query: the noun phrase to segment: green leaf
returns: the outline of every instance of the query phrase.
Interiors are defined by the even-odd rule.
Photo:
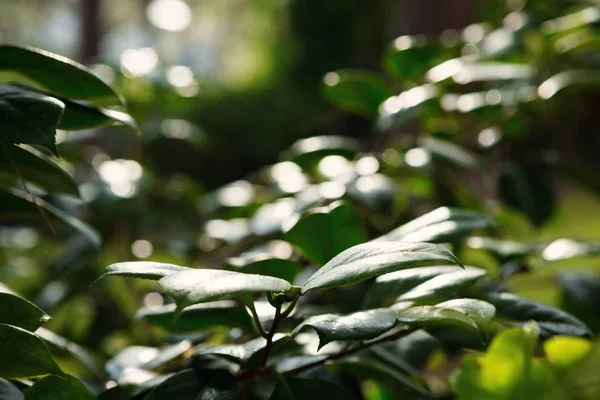
[[[24,395],[17,387],[7,380],[0,378],[0,399],[7,400],[24,400]]]
[[[376,239],[376,241],[425,241],[438,243],[452,241],[462,238],[470,234],[476,230],[491,226],[491,221],[482,214],[462,209],[444,207],[440,207],[411,221]]]
[[[436,307],[446,308],[458,311],[466,315],[478,324],[490,321],[495,315],[496,311],[495,307],[491,304],[481,300],[465,298],[460,299],[454,299],[437,304]]]
[[[580,362],[589,355],[594,344],[588,340],[576,337],[558,336],[559,337],[554,337],[544,342],[543,346],[545,354],[552,363],[562,368],[568,369]]]
[[[401,82],[414,81],[421,78],[424,73],[430,68],[434,66],[434,61],[440,57],[442,48],[440,44],[432,42],[417,36],[401,36],[392,42],[384,56],[383,61],[383,65],[386,71],[392,76]]]
[[[561,238],[554,241],[544,248],[542,252],[543,258],[548,261],[554,261],[572,258],[590,256],[600,255],[600,242],[583,242],[570,239]]]
[[[401,269],[427,265],[445,263],[459,265],[463,265],[451,252],[444,247],[428,243],[380,242],[371,242],[359,245],[346,250],[331,260],[309,278],[302,288],[302,294],[310,290],[344,286],[354,284],[376,276],[381,275]]]
[[[354,398],[342,388],[328,381],[316,379],[296,378],[287,378],[279,380],[272,395],[269,400],[294,400],[317,399],[340,400],[351,400]]]
[[[265,338],[260,337],[241,344],[228,344],[209,347],[200,348],[196,351],[195,356],[204,356],[208,355],[222,358],[240,365],[255,365],[262,360],[262,355],[267,342]],[[291,336],[278,333],[273,336],[273,347],[272,351],[277,347],[290,343],[292,341]]]
[[[103,277],[113,275],[128,277],[132,277],[141,279],[158,280],[164,277],[191,269],[189,268],[171,264],[146,261],[138,261],[136,262],[122,262],[109,265],[100,279]]]
[[[31,201],[30,197],[27,193],[14,189],[8,189],[4,190],[0,190],[0,204],[4,205],[0,213],[0,220],[23,220],[34,221],[44,223],[44,219],[40,214],[38,207]],[[79,233],[95,246],[99,247],[101,243],[101,239],[98,233],[87,224],[55,206],[39,198],[35,199],[38,206],[48,213],[51,223],[65,225]]]
[[[432,266],[430,267],[411,268],[394,272],[377,277],[374,284],[370,287],[365,297],[363,308],[372,308],[391,304],[391,302],[401,294],[439,275],[452,272],[461,271],[461,267],[451,266]]]
[[[0,175],[7,174],[11,176],[16,176],[13,162],[16,164],[21,174],[24,179],[49,192],[58,192],[68,194],[79,197],[79,191],[77,186],[72,177],[49,158],[42,153],[32,148],[25,148],[17,146],[6,146],[10,156],[4,151],[0,151]]]
[[[477,155],[458,145],[452,143],[448,141],[430,137],[420,137],[419,142],[422,148],[424,148],[431,153],[433,157],[446,161],[463,168],[476,171],[481,168],[481,163]]]
[[[497,311],[498,316],[519,324],[523,324],[531,320],[536,321],[539,326],[541,337],[546,338],[557,335],[562,335],[584,337],[591,337],[592,334],[587,326],[582,322],[576,318],[560,310],[550,306],[520,297],[510,293],[490,293],[481,297],[481,298],[495,306]]]
[[[333,155],[338,155],[349,159],[353,159],[359,151],[360,147],[358,142],[354,139],[344,136],[317,136],[299,140],[292,145],[288,151],[284,152],[283,158],[291,161],[303,168],[307,168],[312,166],[326,156]]]
[[[400,296],[397,300],[402,301],[433,298],[442,299],[450,297],[459,296],[469,289],[480,279],[487,275],[485,270],[472,267],[466,269],[439,275],[417,286]]]
[[[239,399],[239,391],[236,379],[229,372],[222,370],[212,370],[204,369],[196,371],[191,369],[186,369],[172,376],[164,381],[151,391],[146,398],[148,400],[161,400],[165,399],[190,400],[230,400]]]
[[[101,373],[92,355],[85,349],[79,345],[60,336],[44,328],[39,328],[35,332],[49,347],[52,352],[58,350],[67,353],[74,358],[77,362],[95,375],[100,375]]]
[[[82,103],[61,99],[66,107],[57,127],[58,129],[69,130],[79,130],[111,125],[124,125],[137,133],[139,128],[133,118],[127,113],[120,111],[93,107]]]
[[[315,209],[299,219],[293,227],[285,233],[284,238],[293,245],[306,257],[318,265],[323,265],[332,258],[348,248],[366,241],[367,236],[360,219],[353,206],[347,203],[336,202],[327,207]]]
[[[600,84],[600,75],[597,70],[566,70],[568,71],[563,71],[549,78],[538,87],[538,95],[543,99],[549,99],[560,92],[567,89],[577,88],[581,91],[585,91],[591,89],[596,90]]]
[[[25,396],[25,400],[94,400],[96,397],[86,386],[73,376],[66,375],[64,376],[48,376],[37,381],[30,387],[24,391]]]
[[[119,96],[103,81],[93,72],[84,66],[66,58],[49,52],[38,49],[21,47],[10,45],[0,45],[0,70],[10,70],[15,71],[37,82],[56,94],[69,98],[88,100],[99,100],[110,101],[117,104],[121,103]]]
[[[478,327],[474,320],[462,312],[438,306],[420,306],[413,307],[397,312],[397,319],[402,323],[407,325],[412,328],[415,327],[424,329],[433,328],[441,326],[456,326],[473,328],[478,332]]]
[[[269,276],[280,278],[292,283],[301,271],[301,267],[299,263],[290,259],[279,258],[272,254],[266,253],[256,253],[248,252],[237,257],[229,258],[224,264],[239,272]]]
[[[0,127],[0,137],[4,143],[16,143],[37,144],[45,147],[57,154],[55,143],[56,128],[65,107],[64,103],[54,98],[10,85],[0,85],[0,119],[3,123]]]
[[[242,329],[247,332],[253,332],[253,321],[245,310],[233,301],[224,300],[215,302],[200,304],[188,307],[182,311],[176,319],[176,309],[175,305],[171,304],[158,307],[144,308],[140,309],[136,314],[136,319],[144,319],[154,324],[162,327],[172,332],[188,332],[206,329],[215,326],[237,327]]]
[[[369,116],[375,116],[378,112],[379,106],[382,102],[393,94],[386,81],[378,74],[366,71],[339,70],[334,72],[330,72],[324,76],[323,90],[324,96],[330,103],[343,110],[357,113]]]
[[[16,326],[32,332],[39,328],[42,324],[50,319],[51,317],[32,303],[18,296],[0,292],[0,323]]]
[[[337,340],[366,340],[373,339],[392,329],[397,323],[395,312],[384,308],[357,312],[348,315],[330,314],[324,314],[311,317],[306,320],[296,327],[293,334],[297,334],[304,326],[309,326],[315,329],[320,338],[319,349],[330,342]]]
[[[277,292],[285,292],[293,288],[289,282],[282,279],[260,275],[247,274],[229,271],[204,269],[198,269],[174,273],[163,278],[159,282],[165,293],[175,299],[179,310],[193,304],[226,298],[237,298],[252,293]]]
[[[52,374],[62,375],[62,372],[53,359],[48,349],[44,343],[39,337],[28,331],[17,327],[0,323],[0,377],[11,379],[20,378],[28,378],[42,376]]]

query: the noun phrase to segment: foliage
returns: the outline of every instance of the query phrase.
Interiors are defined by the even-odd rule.
[[[495,31],[482,24],[469,27],[463,33],[464,42],[405,36],[396,39],[384,55],[383,68],[388,75],[347,69],[326,74],[323,83],[324,96],[340,109],[373,119],[373,144],[360,143],[342,136],[316,136],[298,141],[273,165],[205,195],[187,179],[172,180],[170,191],[159,185],[160,179],[131,160],[102,160],[95,168],[105,184],[91,181],[79,186],[47,152],[57,155],[56,130],[95,128],[115,124],[137,129],[116,92],[82,65],[44,51],[7,45],[0,46],[0,68],[10,71],[11,83],[0,84],[0,110],[3,153],[0,157],[2,218],[15,233],[24,222],[40,221],[56,234],[71,234],[68,242],[41,277],[48,282],[38,296],[40,308],[4,285],[0,286],[0,391],[13,398],[196,399],[304,399],[316,396],[344,399],[401,398],[518,399],[522,398],[593,399],[600,391],[590,372],[598,363],[593,338],[598,333],[597,279],[578,276],[560,268],[564,302],[552,305],[510,292],[511,277],[535,280],[551,262],[599,255],[599,243],[562,238],[551,242],[524,243],[514,232],[523,225],[541,226],[554,214],[556,189],[549,173],[550,168],[587,184],[591,181],[558,156],[538,171],[541,155],[515,152],[541,114],[551,112],[554,102],[593,90],[600,77],[594,70],[596,7],[542,22],[526,9],[512,11]],[[104,219],[118,219],[121,227],[133,224],[137,238],[163,229],[175,256],[157,252],[155,261],[141,261],[149,256],[147,240],[133,242],[135,261],[124,261],[128,254],[98,249],[104,235],[117,250],[131,241],[123,229],[106,230]],[[80,219],[79,191],[96,193],[88,198],[92,223],[101,233]],[[403,134],[409,123],[418,122],[425,134]],[[95,266],[109,264],[102,275]],[[75,343],[82,338],[91,351]]]

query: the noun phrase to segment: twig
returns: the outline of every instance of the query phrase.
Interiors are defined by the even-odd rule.
[[[250,310],[254,323],[255,326],[258,332],[262,337],[267,338],[268,338],[268,336],[267,332],[263,329],[262,324],[259,318],[253,301],[250,301],[248,305],[247,305],[249,310]]]
[[[51,233],[55,236],[58,236],[50,220],[42,207],[37,203],[38,197],[33,195],[29,190],[18,166],[4,142],[1,143],[1,144],[17,176],[29,197],[31,202],[35,205],[46,224]]]
[[[301,366],[300,367],[283,372],[283,376],[289,376],[296,375],[313,368],[321,366],[327,362],[348,356],[356,353],[378,344],[389,341],[398,339],[413,331],[410,329],[404,329],[396,333],[369,342],[363,343],[359,346],[330,355],[326,358]]]
[[[261,368],[266,368],[267,362],[271,351],[273,339],[274,335],[281,320],[281,305],[276,308],[275,315],[272,324],[271,329],[269,330],[267,338],[266,337],[267,342],[265,346],[264,354],[263,359],[261,363]]]

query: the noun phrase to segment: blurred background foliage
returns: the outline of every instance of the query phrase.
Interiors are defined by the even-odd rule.
[[[598,32],[600,9],[595,1],[548,0],[444,0],[280,0],[0,0],[0,41],[43,48],[85,63],[123,95],[142,132],[141,138],[114,126],[58,135],[61,166],[75,177],[83,202],[67,196],[45,195],[44,199],[86,220],[102,234],[103,246],[97,251],[86,239],[61,230],[53,236],[42,219],[33,219],[37,229],[9,222],[0,227],[0,281],[31,300],[54,317],[45,327],[92,350],[99,364],[129,345],[157,345],[168,333],[134,317],[139,305],[157,306],[164,300],[148,282],[110,279],[90,285],[111,262],[148,259],[190,266],[217,265],[272,234],[272,225],[300,210],[344,197],[358,198],[368,211],[358,209],[370,233],[387,231],[440,205],[486,210],[498,220],[497,237],[532,243],[552,244],[533,264],[532,273],[507,277],[506,285],[523,297],[566,308],[587,322],[597,334],[600,324],[597,313],[580,309],[578,278],[590,283],[592,295],[598,287],[598,260],[585,251],[573,255],[577,245],[560,238],[598,239],[600,232],[599,136],[596,131],[598,101]],[[504,69],[480,70],[485,78],[472,80],[450,75],[436,81],[445,93],[436,104],[427,103],[414,115],[396,115],[404,108],[388,98],[394,94],[423,86],[422,75],[443,60],[464,55],[511,64]],[[462,260],[500,274],[500,263],[475,241],[457,251]],[[562,87],[541,84],[561,71],[588,71],[575,77],[564,94],[554,96]],[[331,89],[359,74],[368,89],[350,88],[350,96]],[[290,259],[293,249],[284,241],[271,241],[265,250]],[[426,50],[411,55],[412,71],[393,55],[412,46]],[[65,354],[62,364],[79,376],[94,377]],[[343,103],[357,93],[363,93],[369,101]],[[0,179],[15,177],[0,170]],[[537,95],[548,102],[529,101]],[[525,268],[516,261],[513,269]]]

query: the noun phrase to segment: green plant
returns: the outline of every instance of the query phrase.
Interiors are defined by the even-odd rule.
[[[539,148],[526,142],[552,115],[553,106],[582,82],[597,82],[597,73],[580,69],[594,61],[593,22],[572,15],[546,22],[526,10],[512,10],[502,27],[492,31],[484,24],[466,28],[465,43],[409,37],[397,38],[384,58],[383,66],[393,81],[372,72],[343,70],[324,76],[324,96],[340,108],[375,120],[366,143],[341,136],[317,136],[298,141],[281,155],[281,161],[201,197],[202,228],[198,230],[186,207],[188,225],[178,224],[167,235],[190,231],[186,267],[163,260],[112,263],[90,289],[110,296],[110,313],[132,315],[141,293],[152,292],[135,315],[135,330],[105,364],[105,372],[95,371],[97,352],[90,356],[85,350],[39,327],[49,316],[14,292],[0,295],[0,333],[6,329],[0,350],[26,356],[20,370],[9,357],[0,357],[0,390],[19,396],[58,398],[57,392],[83,398],[93,396],[75,377],[65,375],[41,339],[70,352],[87,369],[84,381],[100,398],[187,399],[299,399],[329,397],[344,399],[447,398],[471,399],[596,398],[600,390],[591,373],[598,362],[592,340],[600,325],[594,303],[599,280],[552,263],[599,255],[598,243],[572,239],[522,240],[521,232],[543,224],[554,214],[556,189],[550,171],[557,171],[594,186],[593,180],[561,152],[539,171],[535,162],[545,159],[522,149]],[[102,121],[82,118],[70,124],[49,111],[59,103],[50,102],[27,118],[12,115],[14,127],[32,120],[45,125],[45,139],[26,136],[31,126],[7,141],[40,144],[54,151],[55,125],[79,128],[112,122],[132,124],[124,114],[93,108]],[[35,80],[55,95],[78,98],[75,77],[84,69],[46,54],[6,46],[9,51],[48,61]],[[31,169],[27,180],[51,191],[73,192],[73,184],[59,167],[49,169],[32,150],[11,165],[11,171]],[[558,270],[562,301],[538,301],[512,292],[515,277],[534,283]],[[168,213],[106,201],[101,212],[132,222],[131,216],[171,219]],[[77,70],[64,93],[52,72],[56,61]],[[569,36],[580,39],[567,52],[583,52],[583,57],[567,56],[561,44]],[[85,249],[73,252],[76,264],[93,259]],[[79,220],[64,218],[91,238],[95,237]],[[66,310],[77,310],[81,296],[77,291]],[[102,253],[94,263],[116,258]],[[48,96],[30,88],[27,96]],[[67,109],[76,102],[59,97]],[[112,276],[135,278],[125,284]],[[30,203],[44,204],[31,194]],[[41,170],[52,177],[38,178]]]

